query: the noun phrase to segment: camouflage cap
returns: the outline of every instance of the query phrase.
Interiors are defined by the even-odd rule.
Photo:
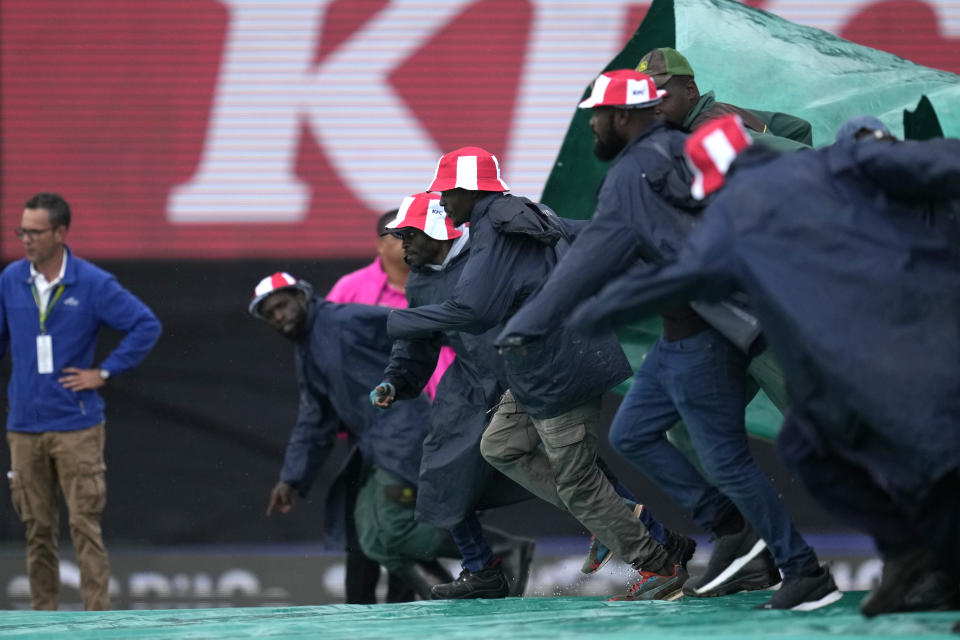
[[[673,48],[663,47],[652,50],[643,57],[636,68],[638,72],[644,73],[653,78],[657,87],[661,87],[675,75],[694,76],[694,71],[686,58]]]

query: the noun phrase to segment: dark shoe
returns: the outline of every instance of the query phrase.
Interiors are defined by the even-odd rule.
[[[804,611],[811,611],[831,604],[839,600],[842,596],[833,579],[827,567],[821,567],[816,574],[810,576],[786,577],[780,589],[776,591],[769,601],[755,608],[759,609],[770,609]]]
[[[879,585],[865,597],[861,603],[861,611],[864,616],[871,617],[881,614],[899,612],[953,610],[960,606],[960,595],[958,595],[958,586],[949,573],[931,568],[930,555],[924,550],[918,549],[885,561],[881,580]]]
[[[506,576],[509,590],[508,595],[519,597],[523,595],[528,581],[536,543],[531,539],[518,537],[513,544],[504,551],[501,551],[499,567]]]
[[[488,598],[504,598],[508,596],[509,590],[507,578],[498,565],[475,572],[464,569],[456,580],[448,583],[435,585],[431,590],[431,599],[465,599]]]
[[[440,584],[451,582],[454,578],[444,567],[434,560],[429,562],[421,562],[415,563],[398,573],[398,577],[402,578],[416,593],[419,598],[423,600],[431,599],[433,586]],[[388,595],[388,602],[395,602],[390,599]],[[391,572],[391,577],[395,574]]]
[[[672,532],[668,532],[668,540],[665,548],[672,563],[679,564],[682,568],[686,570],[688,561],[692,558],[695,552],[697,544],[695,540],[686,536]]]
[[[682,588],[688,577],[687,571],[680,564],[674,564],[672,575],[663,575],[648,571],[639,570],[640,580],[632,586],[625,595],[612,597],[610,601],[660,600],[673,601],[683,596]]]
[[[746,524],[740,532],[718,538],[704,574],[689,581],[684,588],[684,594],[693,597],[713,597],[754,590],[766,589],[782,581],[764,541],[758,537],[753,528]]]

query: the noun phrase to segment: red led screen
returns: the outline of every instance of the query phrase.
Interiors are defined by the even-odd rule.
[[[369,255],[374,215],[398,205],[402,197],[426,187],[441,152],[466,144],[486,147],[500,156],[506,180],[517,193],[539,195],[579,95],[590,78],[614,55],[650,4],[607,0],[572,2],[525,0],[137,0],[3,0],[0,44],[2,71],[2,253],[7,260],[23,255],[11,230],[18,224],[23,201],[37,190],[56,190],[71,202],[76,216],[69,243],[89,258],[141,258],[348,257]],[[930,66],[960,72],[960,3],[947,1],[839,1],[750,0],[749,4]]]

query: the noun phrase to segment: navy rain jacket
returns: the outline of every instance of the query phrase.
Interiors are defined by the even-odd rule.
[[[960,259],[948,236],[924,223],[917,211],[917,200],[948,201],[960,198],[960,139],[891,143],[869,140],[778,157],[752,146],[735,161],[727,182],[674,264],[658,267],[638,265],[606,287],[591,304],[582,305],[569,321],[575,326],[599,331],[687,299],[722,297],[735,288],[745,289],[763,325],[767,341],[784,368],[795,411],[819,423],[833,445],[856,457],[881,442],[892,443],[897,455],[869,455],[863,458],[896,491],[915,492],[960,464]]]
[[[308,304],[308,334],[296,343],[295,360],[299,392],[298,417],[288,443],[279,479],[293,486],[303,496],[308,492],[322,464],[332,449],[339,424],[345,425],[365,460],[385,470],[402,482],[417,485],[422,443],[426,434],[431,406],[426,396],[420,395],[384,413],[371,405],[367,394],[380,379],[388,360],[392,342],[387,336],[386,323],[389,309],[357,304],[336,304],[314,297]],[[333,545],[343,540],[344,483],[338,481],[331,489],[326,502],[327,541]]]
[[[392,311],[387,325],[392,338],[401,339],[429,337],[438,332],[449,331],[482,334],[498,326],[514,314],[549,275],[557,262],[557,252],[564,250],[577,224],[563,221],[545,207],[540,208],[524,198],[505,194],[491,194],[476,204],[471,219],[470,252],[462,273],[451,295],[441,303]],[[589,338],[564,328],[545,333],[544,338],[519,349],[505,351],[502,386],[511,389],[518,403],[535,418],[546,418],[556,416],[572,409],[614,387],[631,375],[629,364],[613,333]]]
[[[614,161],[607,173],[600,191],[595,215],[581,232],[542,288],[507,324],[496,344],[506,345],[542,336],[559,326],[578,304],[601,289],[609,280],[618,276],[639,260],[649,263],[672,259],[699,218],[705,205],[690,195],[692,176],[683,157],[683,144],[688,135],[661,122],[652,126],[627,144]],[[723,305],[711,304],[696,307],[696,312],[746,351],[761,331],[747,313],[733,314]]]

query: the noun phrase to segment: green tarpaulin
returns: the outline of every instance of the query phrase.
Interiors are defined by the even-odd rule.
[[[215,640],[309,638],[364,640],[436,639],[445,640],[471,639],[524,640],[679,638],[711,640],[741,640],[745,638],[786,638],[800,640],[826,637],[871,640],[877,638],[957,638],[949,632],[960,616],[960,612],[888,615],[867,621],[857,611],[862,592],[848,593],[837,604],[812,612],[757,611],[752,608],[770,597],[768,591],[717,598],[683,598],[675,602],[611,602],[598,598],[514,598],[503,600],[441,601],[385,605],[335,605],[315,607],[92,612],[88,613],[0,612],[0,637],[7,639],[102,640],[195,639]]]
[[[851,116],[869,114],[879,117],[897,136],[923,139],[939,135],[960,136],[960,76],[924,67],[893,55],[856,44],[817,29],[798,25],[732,0],[655,0],[632,38],[604,70],[635,67],[643,55],[655,47],[668,46],[678,49],[691,62],[700,92],[715,91],[717,100],[748,108],[789,113],[811,121],[815,146],[830,144],[838,127]],[[572,120],[541,199],[562,216],[584,220],[593,214],[598,189],[607,166],[592,155],[593,137],[588,125],[590,110],[578,110],[571,102]],[[650,319],[625,328],[620,336],[632,364],[636,367],[660,331],[659,320]],[[761,392],[748,409],[747,424],[750,433],[775,433],[780,421],[779,413]],[[586,85],[582,98],[590,92]]]

